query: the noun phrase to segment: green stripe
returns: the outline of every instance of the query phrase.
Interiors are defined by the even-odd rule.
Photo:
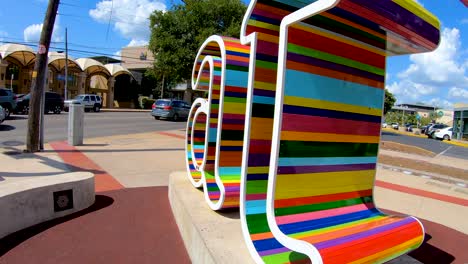
[[[322,142],[300,141],[280,141],[280,151],[279,156],[282,157],[370,157],[377,156],[379,143],[353,143],[331,142]]]
[[[324,203],[315,204],[311,204],[299,206],[280,208],[275,209],[275,215],[278,216],[290,215],[295,214],[312,212],[331,209],[361,204],[368,203],[372,202],[372,197],[368,196],[369,197],[363,197],[352,199],[343,200]]]
[[[226,67],[226,69],[231,70],[246,72],[248,72],[249,68],[249,67],[235,65],[227,64]]]
[[[244,103],[245,105],[246,101],[246,98],[235,97],[231,97],[225,96],[224,98],[224,102],[240,103]]]
[[[293,44],[288,44],[288,52],[291,52],[306,56],[315,58],[335,63],[362,70],[379,75],[384,76],[386,70],[366,64],[350,59],[331,54],[297,45]]]
[[[246,215],[246,220],[249,232],[249,234],[255,234],[259,233],[270,232],[270,230],[268,226],[266,214],[249,214],[251,215]]]
[[[265,68],[263,69],[268,69],[276,71],[277,69],[277,63],[267,62],[269,61],[256,60],[256,67]]]
[[[265,190],[267,190],[267,186],[268,182],[267,180],[255,180],[253,181],[248,181],[246,191],[247,194],[257,194],[261,193],[261,194],[265,193]]]
[[[288,263],[305,259],[309,259],[306,255],[296,252],[291,251],[287,251],[282,253],[264,256],[263,255],[262,260],[266,263]]]

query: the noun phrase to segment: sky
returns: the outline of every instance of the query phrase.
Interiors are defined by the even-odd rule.
[[[460,0],[416,0],[440,19],[441,23],[441,42],[437,50],[429,53],[407,56],[390,57],[387,61],[386,87],[397,97],[397,103],[422,103],[446,109],[452,109],[454,103],[468,103],[468,8],[463,5]],[[61,0],[52,38],[51,50],[64,50],[65,44],[65,28],[67,28],[69,54],[74,58],[87,57],[100,55],[119,56],[122,47],[144,45],[148,43],[150,33],[148,17],[155,10],[168,10],[177,0]],[[0,0],[1,5],[0,14],[0,43],[13,42],[34,45],[38,42],[48,0]]]

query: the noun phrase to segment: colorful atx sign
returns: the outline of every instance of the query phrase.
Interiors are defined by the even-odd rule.
[[[437,47],[440,39],[438,19],[412,0],[252,0],[242,25],[240,40],[216,36],[208,38],[199,51],[194,66],[192,84],[194,89],[207,91],[208,98],[195,100],[187,126],[187,167],[190,180],[195,187],[202,187],[209,206],[215,210],[232,207],[240,207],[241,222],[246,243],[252,256],[257,263],[382,263],[415,249],[423,242],[424,230],[417,218],[388,216],[377,209],[373,200],[373,190],[380,137],[384,92],[386,56],[430,52]]]

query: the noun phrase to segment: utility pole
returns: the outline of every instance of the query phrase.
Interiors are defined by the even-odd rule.
[[[41,121],[40,121],[42,109],[41,108],[41,101],[43,100],[45,89],[45,83],[48,71],[47,70],[48,52],[56,16],[60,0],[49,0],[47,11],[44,20],[34,68],[32,75],[32,79],[29,118],[28,119],[28,130],[26,144],[26,152],[36,152],[40,151],[40,129]]]
[[[67,100],[67,96],[68,82],[68,50],[67,33],[67,28],[65,28],[65,74],[64,95],[64,99]]]

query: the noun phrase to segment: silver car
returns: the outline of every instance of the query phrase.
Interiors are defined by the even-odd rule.
[[[186,119],[189,114],[191,106],[186,102],[181,100],[167,99],[158,99],[152,106],[152,110],[151,115],[156,119],[164,118],[165,119],[171,119],[174,121],[181,119]]]
[[[6,112],[4,108],[0,105],[0,123],[2,123],[6,118]]]

